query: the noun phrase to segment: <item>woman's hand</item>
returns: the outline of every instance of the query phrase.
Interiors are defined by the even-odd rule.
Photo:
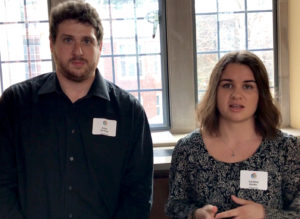
[[[214,219],[215,217],[215,215],[217,211],[217,207],[212,205],[205,205],[204,207],[197,209],[194,211],[194,217],[192,218],[197,219]]]
[[[244,219],[262,219],[265,217],[265,213],[264,208],[261,204],[255,203],[255,202],[243,199],[237,197],[232,195],[232,197],[231,197],[233,201],[241,206],[238,207],[234,209],[222,212],[216,215],[215,219],[225,218]]]

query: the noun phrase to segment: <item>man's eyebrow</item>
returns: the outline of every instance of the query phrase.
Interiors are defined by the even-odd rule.
[[[69,34],[64,34],[64,33],[60,36],[63,37],[73,37],[73,36]]]

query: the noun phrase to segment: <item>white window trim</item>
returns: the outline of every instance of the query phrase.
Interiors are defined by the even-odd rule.
[[[194,33],[194,21],[193,17],[194,11],[194,4],[193,0],[166,0],[166,13],[167,43],[168,65],[169,94],[170,108],[170,132],[174,134],[179,133],[186,133],[191,131],[196,128],[195,115],[196,100],[195,65],[196,65],[194,55],[195,44]]]
[[[278,98],[279,106],[278,106],[281,111],[282,117],[282,127],[290,127],[290,93],[289,86],[290,82],[289,63],[288,37],[288,0],[278,0],[277,5],[277,22],[278,54],[278,79],[279,83],[278,90],[279,95]]]

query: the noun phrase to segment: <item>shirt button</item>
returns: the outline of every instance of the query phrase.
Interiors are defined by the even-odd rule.
[[[74,157],[72,155],[70,158],[69,156],[69,159],[72,163],[74,161]]]
[[[74,134],[75,133],[75,129],[72,129],[71,133]]]
[[[68,215],[69,218],[72,218],[73,216],[70,212]]]
[[[68,190],[71,191],[72,190],[72,186],[68,186]]]

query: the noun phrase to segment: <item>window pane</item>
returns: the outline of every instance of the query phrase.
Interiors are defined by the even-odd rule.
[[[24,21],[25,18],[24,13],[24,0],[1,0],[0,3],[0,22],[7,22]]]
[[[110,12],[109,1],[107,0],[89,0],[85,2],[88,2],[93,5],[99,5],[97,6],[101,5],[101,7],[95,7],[99,15],[102,20],[102,21],[109,20],[110,16]]]
[[[30,58],[35,60],[46,59],[51,59],[51,54],[49,42],[49,24],[47,23],[34,23],[28,25],[28,34],[27,38],[29,47],[33,49],[34,54],[34,58]]]
[[[27,48],[24,48],[24,39],[26,39],[26,33],[25,24],[4,24],[0,25],[0,33],[1,31],[0,38],[0,39],[1,61],[18,60],[24,60],[24,54],[27,54]]]
[[[197,79],[198,87],[198,99],[202,98],[203,95],[207,88],[209,81],[210,74],[215,64],[218,60],[218,54],[198,54],[197,57],[197,75],[198,81]]]
[[[34,60],[45,59],[51,59],[51,54],[49,46],[49,36],[48,23],[33,23],[28,25],[27,31],[25,24],[4,24],[0,25],[0,30],[2,34],[0,34],[0,43],[1,57],[1,61],[10,61],[29,60],[29,57]]]
[[[122,19],[127,18],[134,18],[134,7],[135,9],[134,1],[132,0],[111,0],[111,15],[113,19],[120,18]]]
[[[125,56],[121,56],[123,57],[118,57],[114,58],[115,74],[116,78],[115,79],[115,83],[119,86],[127,90],[135,90],[138,88],[137,73],[137,65],[136,58],[135,56],[131,57]]]
[[[222,14],[218,17],[220,18],[219,24],[220,22],[220,49],[223,50],[238,50],[245,49],[245,15],[243,14]]]
[[[127,20],[124,20],[120,21],[113,21],[112,24],[112,31],[114,43],[114,54],[135,54],[136,52],[135,30],[135,25],[134,21]]]
[[[272,0],[248,0],[247,3],[247,9],[250,10],[272,10]]]
[[[256,0],[218,0],[214,1],[218,7],[216,12],[203,14],[200,8],[205,8],[205,1],[201,1],[195,0],[195,10],[197,54],[198,100],[200,100],[206,90],[211,71],[218,60],[225,54],[231,51],[242,50],[246,49],[252,51],[260,57],[266,66],[269,76],[271,88],[274,90],[274,83],[275,71],[274,66],[273,31],[273,20],[272,1]],[[247,7],[244,6],[246,2]]]
[[[266,68],[269,75],[269,80],[271,89],[272,87],[273,89],[275,85],[274,84],[274,52],[272,51],[254,51],[254,52],[263,62]]]
[[[135,0],[136,4],[136,11],[137,17],[142,18],[143,18],[148,15],[152,13],[152,12],[156,12],[157,13],[159,9],[158,1],[156,0]],[[147,12],[147,13],[144,12],[148,11]]]
[[[162,95],[161,91],[153,91],[149,92],[141,92],[141,94],[142,104],[146,112],[150,124],[163,124],[163,114]]]
[[[101,56],[98,64],[98,68],[103,77],[112,82],[114,81],[113,76],[113,72],[112,59],[111,57],[107,57]]]
[[[197,34],[196,32],[197,47],[197,51],[215,51],[218,49],[217,32],[218,31],[217,26],[217,16],[215,15],[200,15],[196,17]]]
[[[248,45],[249,49],[274,48],[273,47],[273,21],[272,12],[265,12],[261,13],[252,13],[248,14],[248,38],[249,40]]]
[[[225,12],[240,11],[245,10],[245,3],[244,5],[245,0],[218,0],[219,11],[223,12],[227,11]]]
[[[103,38],[102,51],[102,55],[110,55],[112,54],[111,39],[110,22],[108,21],[104,21],[102,22],[104,34]]]
[[[162,89],[161,66],[161,61],[160,56],[156,55],[154,56],[150,55],[148,56],[141,56],[140,59],[140,63],[139,67],[140,67],[139,71],[139,75],[141,83],[140,85],[141,89]]]
[[[195,0],[195,7],[196,13],[200,13],[215,12],[217,11],[217,5],[215,0]]]
[[[160,34],[158,26],[154,26],[157,24],[152,23],[151,24],[152,20],[149,17],[149,20],[143,19],[144,20],[139,20],[137,24],[138,44],[139,53],[159,53],[161,52],[160,45]],[[157,21],[153,21],[154,22],[159,22]]]
[[[44,20],[48,20],[48,8],[46,3],[45,5],[45,1],[37,0],[26,0],[26,11],[29,22],[30,21]]]

